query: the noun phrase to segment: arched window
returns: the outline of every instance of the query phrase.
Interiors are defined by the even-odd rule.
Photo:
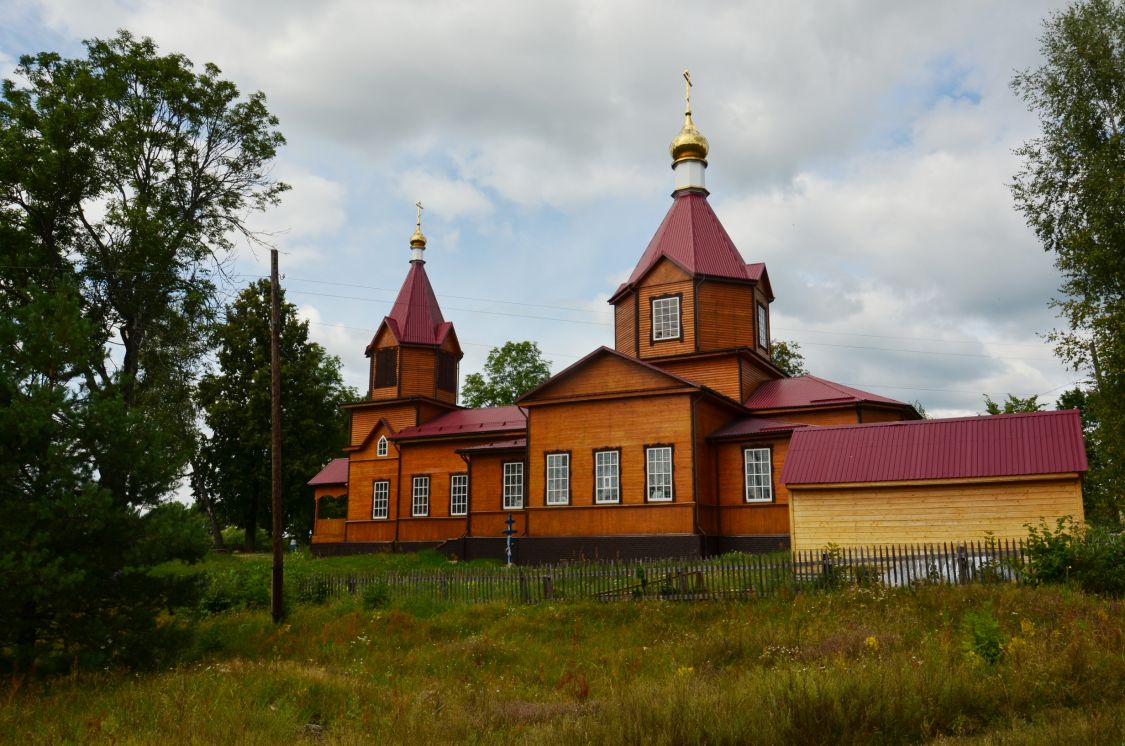
[[[388,442],[386,436],[380,436],[380,437],[377,443],[377,456],[384,457],[388,455]]]

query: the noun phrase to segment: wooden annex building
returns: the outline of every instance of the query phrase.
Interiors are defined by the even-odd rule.
[[[615,318],[613,346],[599,348],[522,397],[514,406],[467,410],[457,405],[460,347],[453,323],[445,319],[424,267],[425,238],[419,226],[410,240],[411,260],[402,289],[368,345],[369,387],[367,399],[347,406],[351,433],[345,452],[311,480],[319,507],[312,537],[314,551],[322,554],[438,548],[463,558],[503,555],[505,521],[514,519],[516,561],[710,554],[841,543],[876,543],[980,538],[985,527],[1001,525],[1009,535],[1029,520],[1081,514],[1082,433],[1075,413],[1045,413],[1034,435],[1018,426],[988,430],[967,421],[950,430],[945,420],[921,420],[912,405],[812,376],[786,377],[770,360],[770,306],[774,298],[765,264],[745,262],[708,203],[704,179],[708,144],[692,123],[689,104],[683,127],[671,145],[675,183],[671,207],[627,281],[611,295]],[[998,450],[1024,454],[991,470],[966,471],[962,460]],[[346,496],[346,516],[320,515],[326,499]],[[1067,454],[1043,473],[1036,454],[1042,451]],[[946,449],[936,465],[925,454],[940,444]],[[1023,424],[1027,417],[972,418]],[[933,522],[933,506],[948,519]]]

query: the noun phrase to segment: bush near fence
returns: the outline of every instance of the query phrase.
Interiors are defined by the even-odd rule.
[[[527,567],[417,569],[409,571],[311,575],[298,583],[298,598],[317,602],[336,596],[363,594],[369,586],[378,586],[381,599],[419,598],[454,603],[506,602],[525,603],[581,598],[609,601],[636,599],[700,600],[759,598],[800,591],[829,590],[847,585],[903,587],[919,584],[961,584],[1017,581],[1024,577],[1026,548],[1023,542],[990,540],[957,544],[852,548],[830,546],[823,550],[764,555],[726,555],[717,559],[607,561]]]

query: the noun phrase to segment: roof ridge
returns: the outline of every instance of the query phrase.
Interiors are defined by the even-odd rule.
[[[867,428],[911,426],[918,426],[928,424],[948,424],[971,421],[987,421],[999,418],[1003,420],[1041,416],[1080,415],[1079,409],[1066,409],[1064,410],[1047,410],[1032,412],[1003,413],[995,415],[982,414],[976,415],[966,415],[957,417],[860,423],[849,423],[819,426],[819,429],[830,429],[835,430]]]

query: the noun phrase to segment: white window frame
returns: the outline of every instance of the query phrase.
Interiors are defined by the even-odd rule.
[[[469,480],[467,474],[453,474],[450,478],[450,516],[462,516],[467,515],[468,510],[469,488]]]
[[[379,457],[386,457],[388,454],[388,441],[386,436],[381,436],[377,442],[376,455]]]
[[[654,446],[645,448],[646,478],[646,502],[671,502],[674,498],[673,450],[671,446]]]
[[[569,505],[570,491],[569,473],[570,459],[570,453],[548,453],[546,457],[546,492],[545,501],[547,505]]]
[[[652,299],[651,304],[652,341],[681,340],[681,296],[667,296]]]
[[[524,463],[520,461],[504,462],[502,469],[502,488],[503,510],[524,509]]]
[[[387,480],[378,480],[373,482],[372,520],[386,520],[389,516],[389,488],[390,482]],[[380,486],[383,493],[380,500]]]
[[[771,448],[744,448],[744,493],[745,501],[749,503],[773,502]]]
[[[430,476],[414,476],[412,480],[412,517],[425,517],[429,515],[430,480]]]
[[[596,504],[620,504],[620,451],[616,449],[595,451],[594,456],[595,467],[594,484]]]
[[[757,341],[760,348],[767,350],[769,349],[768,324],[768,313],[765,304],[757,302],[757,320],[758,326]]]

